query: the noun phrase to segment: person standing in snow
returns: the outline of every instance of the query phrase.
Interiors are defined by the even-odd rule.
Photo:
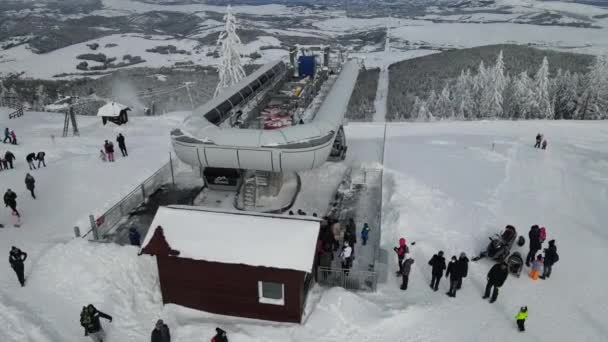
[[[129,230],[129,240],[131,245],[136,246],[140,246],[140,238],[141,238],[140,234],[134,225]]]
[[[36,160],[38,160],[38,168],[40,168],[40,164],[41,164],[45,167],[46,167],[45,160],[45,152],[41,151],[39,152],[38,152],[36,156]]]
[[[433,255],[433,257],[429,260],[428,264],[432,267],[432,278],[430,286],[434,291],[438,291],[438,287],[442,276],[443,276],[443,270],[446,269],[446,265],[443,251],[439,251],[437,254]]]
[[[547,140],[545,140],[547,139],[543,140],[542,145],[542,150],[546,150],[547,146]]]
[[[9,165],[12,170],[13,168],[13,161],[15,160],[15,156],[12,152],[8,151],[5,154],[5,160]]]
[[[114,151],[113,144],[107,140],[105,140],[104,146],[104,150],[107,155],[107,158],[109,162],[113,162],[114,160],[113,155]]]
[[[340,223],[332,218],[329,218],[329,222],[332,234],[334,239],[333,243],[334,251],[337,251],[339,248],[339,244],[342,237],[342,232]]]
[[[541,147],[542,135],[541,133],[538,133],[536,137],[536,142],[534,146],[535,148],[539,148]]]
[[[484,294],[483,299],[490,297],[490,293],[492,290],[492,295],[489,303],[494,303],[496,300],[498,295],[499,289],[504,283],[508,275],[508,268],[507,263],[503,262],[494,265],[488,273],[487,278],[487,283]]]
[[[3,143],[6,143],[8,139],[9,144],[10,143],[12,143],[12,141],[10,131],[8,127],[6,127],[4,131],[4,138]]]
[[[129,156],[128,155],[127,150],[125,142],[125,137],[120,132],[116,139],[117,142],[123,157]]]
[[[216,334],[211,340],[211,342],[229,342],[226,331],[218,327],[216,327]]]
[[[401,237],[399,240],[399,245],[398,247],[394,247],[394,251],[396,252],[398,259],[398,264],[399,270],[398,268],[397,275],[401,274],[402,268],[402,264],[406,254],[409,254],[409,249],[406,243],[407,242],[405,238]]]
[[[347,241],[345,241],[342,250],[339,255],[341,259],[342,269],[343,269],[346,276],[348,276],[349,270],[351,268],[352,264],[352,249]]]
[[[533,280],[537,280],[543,266],[543,258],[542,254],[539,254],[535,261],[534,259],[532,264],[532,268],[529,274],[529,275]]]
[[[14,192],[9,188],[4,195],[4,202],[6,207],[10,207],[12,211],[13,215],[15,215],[20,218],[20,214],[17,209],[17,204],[16,200],[17,196],[15,192]]]
[[[450,297],[455,297],[457,289],[458,282],[462,280],[462,274],[461,265],[457,260],[456,256],[452,256],[451,260],[448,265],[446,273],[446,279],[449,275],[450,282],[450,286],[449,290],[446,294]]]
[[[156,323],[154,328],[151,334],[151,342],[171,342],[170,331],[168,327],[163,321],[164,320],[159,319]]]
[[[37,199],[36,198],[34,191],[35,185],[35,180],[33,176],[30,175],[32,174],[27,173],[25,179],[26,188],[29,190],[33,199]]]
[[[407,290],[409,279],[409,275],[411,270],[411,266],[414,262],[414,260],[408,255],[402,264],[402,268],[401,272],[402,278],[402,283],[400,287],[401,290]]]
[[[17,139],[16,134],[14,130],[11,130],[10,134],[12,139],[12,142],[10,142],[14,145],[17,145]]]
[[[353,258],[354,260],[355,250],[355,246],[357,242],[356,236],[357,237],[356,225],[354,219],[351,217],[348,222],[346,226],[345,238],[343,239],[348,242],[352,249]],[[348,238],[346,237],[346,233],[348,233]]]
[[[33,151],[32,153],[29,153],[26,157],[26,162],[27,162],[30,169],[31,170],[35,170],[36,168],[34,162],[36,155]]]
[[[105,337],[105,333],[102,326],[100,322],[100,317],[108,320],[112,323],[112,317],[98,310],[91,304],[88,305],[81,310],[80,322],[85,331],[85,336],[89,336],[94,342],[103,342]]]
[[[529,237],[529,252],[526,258],[526,266],[530,268],[530,263],[534,261],[536,254],[542,247],[540,240],[540,229],[538,225],[532,225],[528,235]]]
[[[545,249],[544,264],[544,268],[542,276],[539,277],[543,280],[550,277],[552,271],[552,267],[555,263],[559,261],[559,256],[557,253],[557,248],[555,244],[555,240],[549,240],[549,247]]]
[[[22,287],[25,285],[24,270],[24,262],[27,258],[27,253],[23,252],[18,248],[13,245],[9,254],[9,262],[11,266],[15,272],[20,283]]]
[[[362,245],[365,246],[369,237],[370,228],[368,224],[369,223],[364,223],[364,225],[362,229],[361,234]]]
[[[465,252],[461,252],[461,253],[458,260],[459,266],[459,268],[461,272],[461,276],[458,280],[456,287],[456,291],[457,290],[461,289],[462,283],[463,278],[466,278],[468,274],[468,266],[469,260]]]
[[[518,313],[515,318],[517,323],[518,328],[520,332],[524,332],[525,330],[525,320],[527,319],[528,315],[528,311],[527,306],[523,306],[525,307],[521,307],[519,312]]]

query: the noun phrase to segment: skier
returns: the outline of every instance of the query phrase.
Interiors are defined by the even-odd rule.
[[[123,157],[129,156],[128,155],[127,150],[125,142],[125,139],[121,132],[119,134],[116,139],[116,140],[121,151]]]
[[[450,283],[450,289],[446,294],[450,297],[456,297],[457,286],[460,280],[461,283],[462,275],[461,264],[456,257],[457,256],[452,256],[451,260],[448,265],[446,273],[446,279],[449,275]]]
[[[508,268],[507,263],[503,262],[494,265],[488,273],[487,278],[487,283],[484,294],[483,299],[487,299],[490,295],[492,289],[492,296],[489,303],[494,303],[496,300],[498,295],[499,289],[504,283],[508,275]]]
[[[4,138],[3,143],[6,143],[8,139],[9,144],[10,143],[12,143],[12,141],[9,128],[7,126],[4,131]]]
[[[38,168],[40,168],[40,167],[41,162],[43,166],[46,167],[45,160],[45,152],[41,151],[37,153],[36,158],[38,161]]]
[[[140,246],[140,234],[137,230],[135,226],[132,226],[129,230],[129,240],[131,245],[136,246]]]
[[[540,276],[541,279],[545,279],[550,277],[552,269],[552,267],[555,263],[559,261],[559,256],[557,252],[557,248],[555,244],[555,240],[549,240],[549,247],[545,249],[544,264],[544,268],[542,276]]]
[[[20,218],[20,214],[16,208],[17,204],[16,200],[17,196],[15,192],[14,192],[10,189],[8,189],[4,195],[4,202],[6,207],[10,207],[13,213],[13,215],[15,215]]]
[[[107,157],[105,152],[103,151],[105,150],[100,150],[100,154],[99,156],[102,161],[105,162],[107,161]]]
[[[13,168],[13,162],[15,159],[15,155],[9,151],[8,150],[5,154],[5,160],[9,165],[12,170]]]
[[[361,234],[362,245],[365,246],[369,237],[370,228],[369,227],[368,223],[364,223],[364,225],[362,229]]]
[[[528,316],[528,311],[527,306],[523,306],[525,307],[521,307],[519,312],[518,313],[515,318],[517,323],[518,328],[520,332],[524,332],[525,331],[525,327],[524,325],[526,320]]]
[[[216,327],[216,334],[211,340],[211,342],[229,342],[226,331],[225,331],[218,327]]]
[[[11,130],[10,134],[12,139],[12,142],[10,142],[14,145],[17,145],[17,138],[14,130]]]
[[[536,144],[534,146],[535,148],[539,148],[541,147],[542,135],[541,133],[538,133],[536,137]]]
[[[24,262],[27,258],[27,253],[23,252],[18,248],[13,245],[9,254],[9,262],[11,266],[15,272],[20,283],[22,287],[25,285],[24,270]]]
[[[85,329],[85,336],[89,336],[94,342],[103,342],[105,335],[103,328],[100,322],[100,317],[108,320],[112,323],[112,317],[98,310],[91,304],[87,305],[89,306],[83,307],[81,312],[80,319],[81,326]]]
[[[439,251],[437,254],[433,255],[433,257],[429,260],[428,264],[432,267],[432,278],[430,286],[434,291],[437,291],[441,278],[443,275],[443,270],[446,269],[445,259],[443,256],[443,251]]]
[[[339,255],[341,259],[342,267],[345,273],[347,276],[352,265],[352,249],[347,241],[345,241],[341,252]]]
[[[533,280],[537,280],[539,276],[541,268],[543,267],[543,258],[542,254],[539,254],[537,258],[533,261],[532,266],[532,268],[529,274],[529,275]]]
[[[33,199],[37,199],[36,198],[34,191],[35,185],[35,180],[33,176],[30,175],[32,174],[27,173],[25,179],[26,188],[29,190]]]
[[[542,245],[540,241],[540,230],[538,225],[532,225],[528,235],[529,237],[529,252],[526,258],[526,266],[530,268],[530,263],[534,261],[537,252],[541,249]]]
[[[29,166],[30,170],[36,169],[34,162],[36,155],[37,154],[33,153],[34,152],[30,153],[26,156],[26,160]]]
[[[154,328],[151,334],[151,342],[171,342],[170,331],[168,327],[163,321],[164,320],[159,319],[156,323]]]
[[[402,290],[407,290],[409,278],[409,275],[411,270],[411,266],[414,262],[414,260],[408,255],[402,264],[402,268],[401,272],[402,278],[402,284],[400,288]]]
[[[458,282],[456,286],[456,290],[457,290],[461,289],[462,283],[462,279],[467,277],[468,273],[468,264],[469,260],[465,252],[461,252],[461,253],[458,260],[461,273],[461,277],[458,280]]]
[[[545,140],[547,139],[543,140],[542,145],[542,150],[546,150],[547,146],[547,140]]]
[[[398,259],[398,264],[399,268],[397,272],[396,272],[398,276],[401,271],[402,271],[402,264],[406,254],[409,254],[409,249],[406,243],[407,242],[405,238],[401,237],[399,240],[399,245],[398,247],[394,247],[394,251],[396,252]]]

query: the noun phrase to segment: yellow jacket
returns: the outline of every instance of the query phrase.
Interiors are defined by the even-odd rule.
[[[528,315],[528,312],[524,312],[520,311],[516,316],[516,320],[523,320],[527,319]]]

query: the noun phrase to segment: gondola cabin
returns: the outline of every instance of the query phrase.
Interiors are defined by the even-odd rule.
[[[218,314],[284,322],[301,322],[308,292],[312,284],[312,275],[320,222],[315,217],[262,214],[236,211],[218,211],[199,207],[181,206],[159,207],[142,245],[142,253],[156,256],[163,302],[170,303]]]

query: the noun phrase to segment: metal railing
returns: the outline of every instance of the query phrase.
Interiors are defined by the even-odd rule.
[[[354,270],[336,269],[325,267],[317,267],[317,283],[324,286],[337,286],[342,287],[348,290],[352,290],[372,292],[376,292],[377,280],[377,272]]]
[[[175,185],[174,172],[175,167],[173,158],[170,156],[169,161],[117,203],[101,215],[96,218],[91,214],[91,228],[87,233],[83,235],[83,238],[92,232],[94,240],[101,240],[115,227],[124,219],[144,203],[148,197],[154,193],[165,184],[170,184]]]

